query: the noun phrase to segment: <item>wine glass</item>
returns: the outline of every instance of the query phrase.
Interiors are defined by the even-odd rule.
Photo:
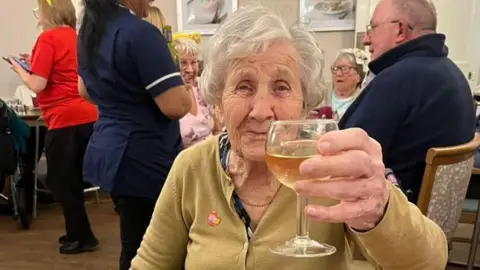
[[[323,134],[330,131],[339,130],[336,121],[331,119],[313,119],[309,120],[294,120],[276,121],[272,123],[269,129],[266,145],[266,162],[273,175],[285,186],[292,189],[296,181],[308,180],[299,173],[300,164],[305,160],[310,158],[318,154],[316,144],[318,138]],[[297,223],[296,236],[290,240],[277,246],[272,248],[270,251],[276,254],[293,257],[319,257],[331,255],[336,252],[336,248],[327,244],[317,242],[309,237],[309,230],[308,221],[305,215],[304,210],[308,202],[308,198],[297,194]]]

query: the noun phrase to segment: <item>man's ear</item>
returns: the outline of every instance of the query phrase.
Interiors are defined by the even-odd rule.
[[[399,43],[405,42],[408,37],[408,30],[409,32],[408,26],[409,25],[402,21],[398,22],[398,24],[396,42]]]

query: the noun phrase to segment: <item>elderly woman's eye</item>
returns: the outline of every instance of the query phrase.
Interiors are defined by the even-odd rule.
[[[275,91],[289,91],[290,89],[290,87],[288,83],[284,81],[280,81],[282,82],[277,82],[275,86]]]
[[[251,90],[251,88],[249,84],[250,83],[244,82],[242,82],[238,84],[236,88],[238,90]]]

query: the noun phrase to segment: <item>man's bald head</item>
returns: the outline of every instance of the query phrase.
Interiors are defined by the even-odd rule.
[[[363,45],[368,46],[373,60],[399,45],[424,35],[435,33],[437,24],[436,14],[436,10],[432,2],[428,0],[382,0],[377,5],[370,21],[366,34],[363,39]]]
[[[434,5],[431,0],[386,0],[391,2],[398,13],[398,14],[405,18],[414,31],[436,31],[437,23],[437,18],[436,9]]]

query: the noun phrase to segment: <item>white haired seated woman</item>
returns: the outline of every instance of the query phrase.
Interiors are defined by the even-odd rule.
[[[368,64],[369,60],[365,51],[355,48],[351,48],[349,49],[343,49],[339,51],[331,67],[332,77],[332,88],[327,90],[323,103],[321,106],[311,111],[308,118],[322,118],[327,115],[322,115],[322,113],[328,114],[330,110],[333,118],[339,120],[360,93],[363,88],[363,83],[365,80],[365,76],[368,71]],[[330,107],[329,111],[324,107]]]
[[[421,213],[417,207],[409,203],[401,191],[386,180],[381,147],[361,129],[351,129],[326,133],[318,139],[318,151],[322,154],[303,162],[299,171],[307,178],[332,177],[332,181],[298,181],[294,191],[281,185],[269,171],[265,162],[265,145],[269,124],[276,120],[304,119],[307,112],[321,102],[321,88],[322,56],[312,35],[302,26],[287,27],[281,18],[261,6],[239,8],[222,24],[211,38],[205,52],[205,69],[200,80],[207,102],[218,106],[223,114],[227,131],[197,144],[183,151],[176,159],[159,198],[150,224],[135,258],[132,262],[132,270],[181,269],[257,269],[340,270],[351,269],[352,258],[347,239],[352,239],[368,259],[380,269],[444,269],[447,256],[446,238],[440,228]],[[310,227],[310,238],[335,246],[338,251],[331,256],[301,259],[271,254],[268,249],[288,240],[295,231],[296,193],[310,197],[320,197],[329,200],[331,206],[312,204],[305,208],[306,215],[314,221]],[[239,200],[248,217],[240,217],[236,209]]]
[[[192,101],[192,107],[188,114],[180,119],[180,130],[184,147],[186,148],[205,139],[213,134],[217,134],[221,129],[213,114],[214,114],[213,107],[206,104],[198,86],[197,82],[197,78],[199,70],[199,66],[198,62],[200,51],[198,44],[192,39],[182,37],[174,40],[174,47],[177,53],[179,61],[179,70],[185,85],[189,88]]]

